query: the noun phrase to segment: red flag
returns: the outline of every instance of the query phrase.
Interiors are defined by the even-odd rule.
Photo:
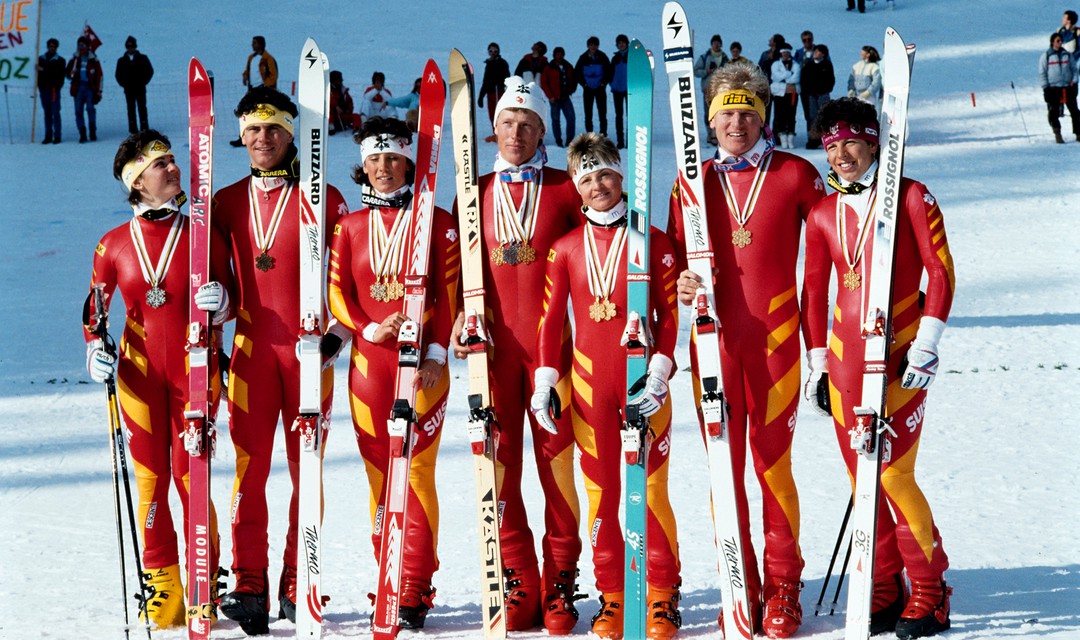
[[[103,43],[90,26],[89,24],[84,22],[84,28],[81,35],[89,40],[89,47],[91,51],[95,51]]]

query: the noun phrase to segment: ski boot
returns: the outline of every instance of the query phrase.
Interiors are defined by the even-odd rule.
[[[296,569],[288,564],[284,564],[279,582],[279,612],[278,619],[286,619],[295,624],[296,620],[297,580]]]
[[[787,638],[793,635],[801,625],[802,613],[799,596],[803,584],[798,581],[793,583],[776,578],[767,578],[764,588],[764,609],[761,630],[768,638]]]
[[[900,616],[904,609],[906,590],[901,572],[892,576],[875,580],[873,586],[870,628],[871,635],[875,635],[893,631]]]
[[[433,606],[433,600],[436,591],[431,585],[430,580],[415,578],[403,577],[399,603],[399,624],[402,629],[423,629],[427,613]]]
[[[167,567],[146,570],[143,575],[148,593],[141,607],[140,619],[144,621],[149,620],[156,628],[163,629],[185,626],[186,621],[186,608],[184,600],[184,592],[178,563]]]
[[[507,621],[507,629],[511,631],[522,631],[531,629],[540,625],[542,621],[540,607],[540,578],[538,570],[533,566],[528,568],[518,569],[505,569],[506,587],[505,602]]]
[[[562,569],[548,565],[544,569],[543,604],[543,623],[548,635],[568,635],[575,625],[579,617],[574,602],[587,596],[575,594],[578,586],[575,582],[578,572],[576,566],[570,565]]]
[[[680,596],[679,587],[662,588],[648,585],[647,600],[647,616],[646,637],[650,640],[669,640],[675,637],[682,622],[678,607]]]
[[[610,640],[622,640],[624,632],[624,619],[623,615],[624,599],[624,592],[601,594],[600,599],[601,606],[592,619],[592,633],[601,639]]]
[[[911,595],[904,610],[896,624],[896,635],[901,640],[907,640],[935,635],[940,632],[949,629],[951,625],[949,616],[950,610],[949,600],[953,590],[942,579],[927,581],[911,580]]]
[[[251,570],[238,568],[234,570],[236,581],[236,588],[222,597],[219,606],[221,613],[230,619],[236,621],[247,635],[261,635],[268,634],[269,608],[267,576],[265,569]]]

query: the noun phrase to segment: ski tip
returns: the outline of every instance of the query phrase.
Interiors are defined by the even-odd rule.
[[[441,71],[434,59],[429,58],[425,64],[422,83],[427,84],[442,84],[442,76]]]

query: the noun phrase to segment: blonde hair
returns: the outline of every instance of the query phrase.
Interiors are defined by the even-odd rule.
[[[615,143],[608,138],[596,133],[589,132],[581,134],[574,138],[567,147],[567,167],[572,176],[580,166],[583,157],[587,155],[594,157],[604,164],[617,165],[621,164],[621,158]]]
[[[768,79],[757,65],[747,61],[739,61],[724,65],[711,75],[705,91],[705,104],[710,104],[718,92],[742,89],[753,93],[767,105],[770,98],[770,92]]]

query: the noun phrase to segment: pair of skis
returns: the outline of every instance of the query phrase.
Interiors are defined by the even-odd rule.
[[[390,456],[385,478],[386,495],[381,520],[382,541],[379,556],[379,573],[372,627],[375,640],[389,640],[396,637],[400,629],[399,612],[401,594],[404,539],[407,534],[407,516],[410,467],[417,426],[415,375],[423,359],[423,321],[428,295],[430,243],[434,211],[434,199],[446,93],[441,73],[434,60],[428,60],[422,75],[416,149],[416,179],[410,212],[411,218],[405,241],[406,253],[403,312],[406,317],[398,332],[398,367],[395,384],[395,397],[388,425],[390,440]]]

